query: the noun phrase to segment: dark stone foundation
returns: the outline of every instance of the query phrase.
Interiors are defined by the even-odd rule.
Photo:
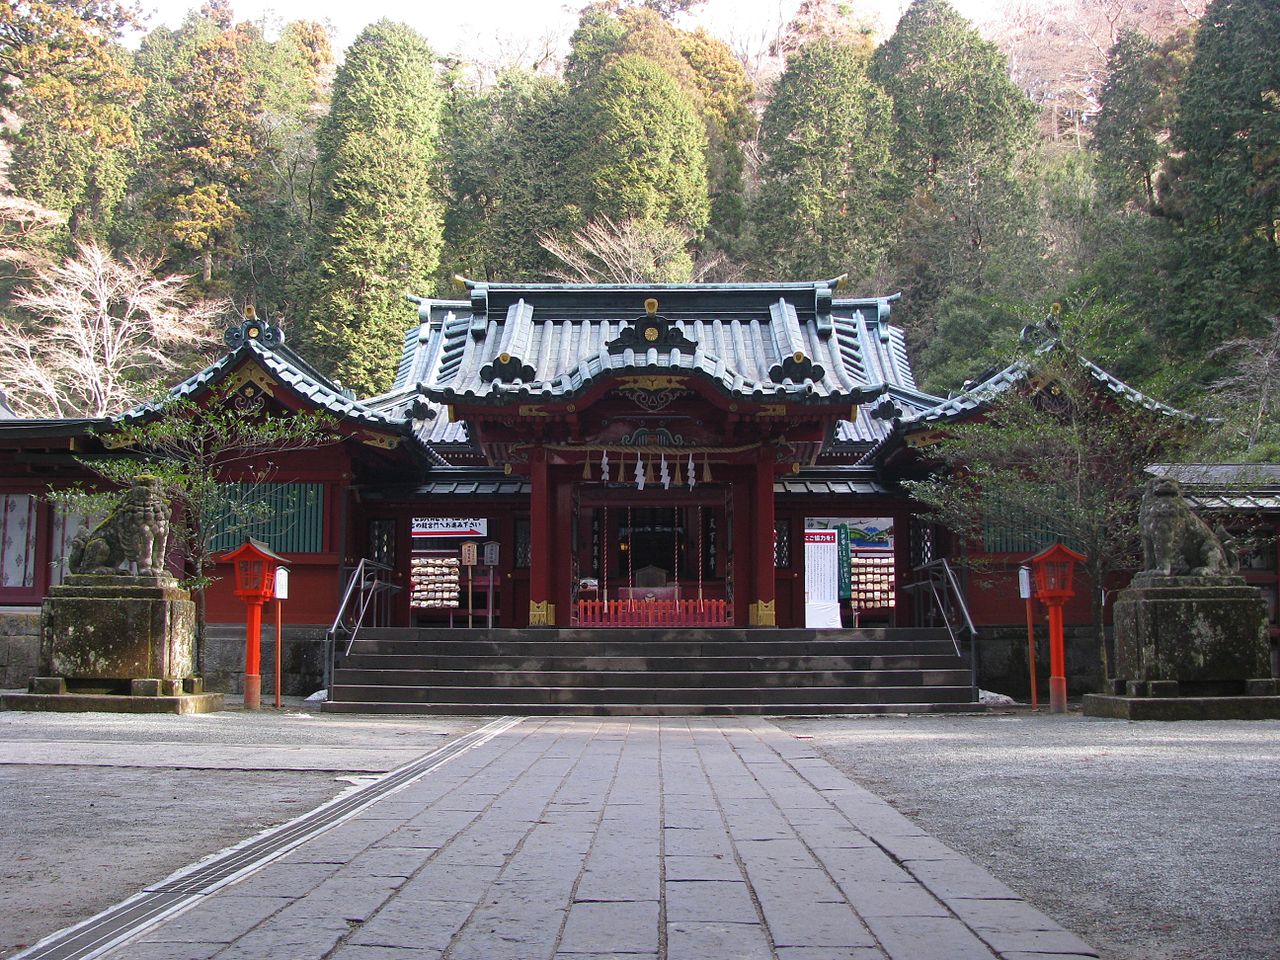
[[[1140,574],[1129,589],[1121,591],[1114,607],[1116,647],[1116,675],[1130,686],[1125,692],[1131,696],[1233,696],[1246,694],[1246,681],[1270,676],[1270,657],[1265,605],[1257,590],[1236,577],[1159,577]]]

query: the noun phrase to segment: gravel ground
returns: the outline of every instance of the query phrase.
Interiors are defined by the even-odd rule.
[[[386,771],[439,747],[451,736],[475,728],[480,720],[433,718],[322,717],[296,708],[290,711],[247,713],[238,710],[194,716],[0,713],[0,959],[43,937],[96,913],[197,860],[317,807],[352,786],[361,776]]]
[[[880,717],[777,721],[784,730],[811,740],[826,758],[942,840],[971,857],[1112,960],[1261,960],[1280,957],[1280,721],[1140,723],[1020,713],[982,717]]]

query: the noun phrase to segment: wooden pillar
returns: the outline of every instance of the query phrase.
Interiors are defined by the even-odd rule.
[[[530,589],[529,626],[554,626],[556,622],[552,579],[552,494],[549,469],[544,452],[539,450],[531,464],[530,564]]]
[[[755,559],[755,573],[749,615],[749,624],[753,626],[776,627],[776,595],[774,549],[775,526],[774,463],[771,451],[764,451],[756,465],[754,491],[753,555]]]

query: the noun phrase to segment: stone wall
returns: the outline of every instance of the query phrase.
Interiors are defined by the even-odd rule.
[[[1017,626],[985,627],[979,629],[979,683],[982,689],[1005,694],[1021,702],[1029,702],[1030,694],[1026,625]],[[1064,637],[1068,697],[1074,699],[1088,693],[1103,692],[1099,659],[1091,628],[1067,627]],[[1049,655],[1047,629],[1041,621],[1036,628],[1036,658],[1039,700],[1044,704],[1048,701]]]
[[[324,672],[324,625],[300,625],[283,627],[282,668],[282,693],[291,696],[307,696],[322,688]],[[244,626],[240,625],[219,625],[209,625],[205,643],[203,675],[207,691],[242,694],[245,648]],[[274,625],[266,625],[262,631],[261,652],[262,702],[267,703],[274,697],[275,681],[275,640]]]
[[[25,689],[31,677],[39,674],[40,638],[40,612],[36,610],[27,612],[0,612],[0,689]]]

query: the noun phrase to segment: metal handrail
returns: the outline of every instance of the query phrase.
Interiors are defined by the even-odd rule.
[[[945,558],[940,558],[917,567],[912,571],[920,578],[914,583],[906,585],[905,590],[914,591],[927,586],[951,640],[957,656],[962,658],[961,637],[966,634],[969,641],[972,695],[976,702],[978,695],[978,653],[977,646],[978,632],[972,618],[955,570]]]
[[[398,592],[400,587],[385,580],[385,575],[392,573],[394,568],[386,564],[363,557],[357,564],[348,580],[334,620],[326,634],[326,668],[325,687],[331,687],[337,634],[341,631],[347,633],[349,637],[344,656],[349,654],[371,608],[375,611],[373,619],[377,620],[377,608],[374,604],[375,599],[384,594]],[[349,627],[345,621],[352,612],[354,602],[354,621]]]

